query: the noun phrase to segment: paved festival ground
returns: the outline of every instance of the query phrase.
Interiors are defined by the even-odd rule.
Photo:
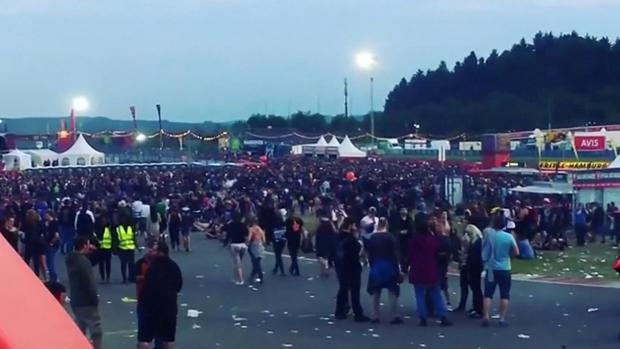
[[[228,252],[218,243],[195,235],[194,251],[190,253],[173,253],[172,257],[179,263],[184,274],[184,288],[179,299],[180,309],[177,337],[178,349],[226,348],[306,348],[310,349],[377,348],[529,348],[618,348],[617,334],[620,329],[620,289],[554,285],[525,282],[514,282],[509,328],[481,328],[478,321],[468,319],[462,314],[452,314],[453,328],[443,328],[433,323],[427,328],[417,328],[412,287],[408,283],[401,288],[402,313],[405,317],[405,324],[394,326],[384,323],[377,325],[355,323],[351,320],[337,321],[331,317],[337,285],[335,277],[324,279],[317,278],[317,265],[309,259],[301,262],[302,278],[268,276],[264,285],[255,288],[236,286],[231,282],[231,263]],[[135,298],[135,286],[118,284],[120,278],[118,260],[113,261],[113,285],[99,285],[101,309],[105,331],[104,348],[135,348],[135,303],[122,301],[124,297]],[[188,318],[187,313],[191,308],[202,312],[197,318]],[[370,310],[370,299],[364,292],[362,297],[366,311]],[[265,262],[265,269],[271,269],[274,260],[269,254]],[[458,289],[457,280],[452,278],[453,292]],[[248,273],[251,264],[247,258],[244,262]],[[457,295],[453,295],[453,301],[457,301]]]

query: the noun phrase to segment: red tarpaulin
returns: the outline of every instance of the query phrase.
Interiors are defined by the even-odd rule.
[[[3,269],[0,273],[0,333],[0,349],[46,349],[50,348],[75,349],[89,349],[93,347],[79,330],[67,312],[53,297],[50,293],[3,237],[0,237],[0,265]]]

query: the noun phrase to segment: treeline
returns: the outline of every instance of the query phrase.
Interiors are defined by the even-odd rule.
[[[453,135],[461,133],[477,135],[487,132],[497,132],[538,128],[571,126],[620,122],[620,39],[612,43],[606,38],[585,37],[574,33],[556,36],[550,33],[537,33],[531,43],[523,39],[510,49],[500,53],[494,50],[486,59],[472,52],[450,70],[444,61],[434,70],[418,71],[408,80],[403,78],[387,96],[383,112],[376,112],[376,134],[384,136],[398,136],[415,131],[414,125],[418,123],[420,134]],[[294,128],[303,132],[319,132],[352,133],[369,130],[369,117],[347,118],[341,115],[332,118],[324,115],[299,112],[289,118],[277,116],[253,115],[245,122],[236,122],[232,128],[238,130],[250,128]]]
[[[469,133],[546,128],[550,121],[552,127],[610,123],[620,122],[620,39],[612,43],[606,38],[583,37],[574,32],[566,35],[555,36],[550,33],[538,33],[530,44],[523,39],[509,50],[499,53],[495,50],[486,58],[479,57],[473,51],[461,62],[457,62],[451,71],[443,61],[436,70],[418,71],[408,80],[403,78],[388,95],[385,105],[385,117],[379,128],[388,133],[394,132],[405,125],[419,123],[423,131],[435,133],[453,133],[458,130]]]

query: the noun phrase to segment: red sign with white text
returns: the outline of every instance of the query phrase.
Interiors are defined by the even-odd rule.
[[[575,136],[574,139],[575,149],[578,151],[604,151],[606,148],[606,140],[605,136]]]

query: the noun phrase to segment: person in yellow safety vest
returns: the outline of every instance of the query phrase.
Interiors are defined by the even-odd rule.
[[[97,218],[96,227],[96,234],[99,242],[98,249],[98,263],[99,273],[102,281],[108,283],[110,282],[111,266],[113,239],[112,229],[110,227],[109,220],[106,214],[104,213]]]
[[[134,254],[136,247],[136,238],[131,221],[128,217],[122,217],[120,220],[120,224],[116,227],[116,231],[118,238],[118,253],[121,264],[121,272],[124,284],[128,281],[135,282],[134,263],[135,265]]]

